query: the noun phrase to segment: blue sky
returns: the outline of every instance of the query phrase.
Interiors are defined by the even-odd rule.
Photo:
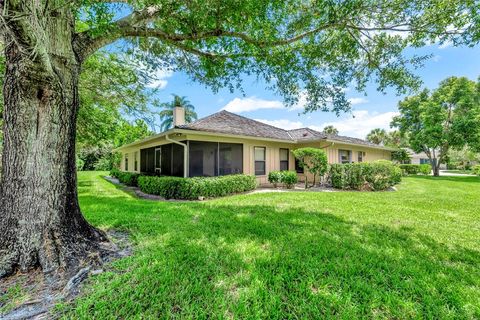
[[[290,110],[283,106],[281,97],[266,89],[265,83],[244,80],[244,95],[240,92],[230,93],[228,89],[220,90],[216,95],[210,89],[191,81],[184,73],[159,72],[155,75],[157,79],[150,86],[159,88],[156,94],[160,101],[169,101],[173,93],[187,97],[195,107],[200,118],[224,109],[254,119],[287,129],[302,127],[310,127],[321,131],[325,125],[333,125],[339,129],[340,134],[362,138],[372,129],[378,127],[388,129],[391,119],[397,112],[397,102],[403,98],[391,90],[384,94],[377,91],[375,83],[371,83],[367,89],[367,96],[352,89],[347,91],[347,96],[351,99],[353,111],[338,117],[334,114],[319,111],[305,115],[300,113],[301,103],[296,109]],[[426,62],[424,67],[415,71],[422,79],[426,87],[435,88],[440,81],[450,76],[466,76],[472,79],[477,79],[480,75],[480,65],[477,60],[480,55],[480,48],[453,47],[448,45],[441,46],[433,45],[417,50],[417,54],[433,54],[433,58]]]

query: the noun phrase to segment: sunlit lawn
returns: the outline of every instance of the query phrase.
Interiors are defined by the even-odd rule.
[[[309,192],[269,193],[236,196],[204,202],[159,202],[136,199],[101,178],[101,173],[83,172],[79,174],[79,190],[82,209],[89,221],[100,228],[128,231],[135,248],[134,255],[116,262],[103,273],[90,279],[82,296],[67,311],[66,318],[126,319],[189,318],[282,318],[444,318],[480,318],[480,177],[423,177],[405,178],[397,192],[362,193],[358,192],[317,193]]]

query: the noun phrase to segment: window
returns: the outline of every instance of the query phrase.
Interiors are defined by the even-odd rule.
[[[430,164],[430,163],[429,159],[421,158],[420,160],[420,164]]]
[[[195,141],[189,141],[189,174],[191,177],[202,176],[220,176],[232,174],[238,174],[243,173],[243,144]]]
[[[288,170],[289,168],[289,149],[286,149],[280,148],[280,170]]]
[[[254,156],[255,164],[254,162],[255,170],[255,175],[265,175],[266,173],[266,148],[264,147],[254,147]]]
[[[218,175],[238,174],[243,173],[243,145],[241,144],[223,143],[219,143],[219,170]]]
[[[349,150],[339,150],[339,162],[342,163],[350,163],[351,161],[351,151]]]
[[[125,171],[128,171],[128,153],[126,153],[125,156],[125,164],[124,162],[125,167]]]
[[[138,171],[138,162],[137,158],[138,156],[138,152],[135,152],[134,155],[134,170],[137,171]]]
[[[304,173],[304,168],[300,166],[300,162],[299,160],[295,158],[295,169],[297,173]]]
[[[360,152],[359,150],[358,155],[357,161],[359,162],[363,162],[365,156],[365,152],[361,151]]]

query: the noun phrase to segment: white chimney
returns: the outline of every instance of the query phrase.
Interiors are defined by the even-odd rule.
[[[173,123],[174,127],[180,126],[185,124],[185,108],[176,106],[173,111]]]

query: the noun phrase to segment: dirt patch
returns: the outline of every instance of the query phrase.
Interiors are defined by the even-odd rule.
[[[84,266],[72,277],[66,278],[60,275],[53,276],[37,270],[26,273],[18,273],[5,279],[0,282],[0,319],[5,320],[36,319],[50,319],[55,317],[49,312],[58,303],[71,301],[80,293],[83,282],[91,275],[95,275],[104,272],[101,267]],[[132,254],[132,248],[126,233],[117,231],[110,231],[106,233],[111,241],[111,246],[112,254],[105,258],[104,264]]]

